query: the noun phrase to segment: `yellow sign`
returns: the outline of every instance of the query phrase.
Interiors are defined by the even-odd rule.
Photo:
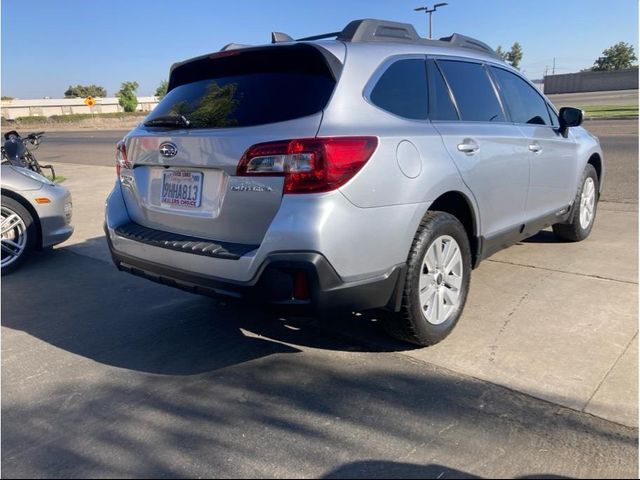
[[[84,103],[90,108],[94,106],[95,104],[96,103],[94,98],[90,96],[89,96],[85,98]]]

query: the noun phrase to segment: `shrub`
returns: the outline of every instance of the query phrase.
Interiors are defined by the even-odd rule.
[[[119,104],[121,105],[125,112],[135,112],[138,102],[135,92],[138,87],[138,83],[134,81],[122,82],[120,91],[118,91],[116,95],[119,100]]]

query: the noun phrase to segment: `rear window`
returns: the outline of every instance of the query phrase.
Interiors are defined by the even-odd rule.
[[[166,116],[184,116],[191,124],[191,128],[224,128],[253,126],[290,120],[314,114],[322,110],[328,102],[336,83],[333,73],[323,54],[317,48],[307,45],[226,52],[190,62],[175,68],[172,73],[168,93],[145,120],[148,121]]]

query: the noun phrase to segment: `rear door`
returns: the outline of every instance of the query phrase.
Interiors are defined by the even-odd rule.
[[[281,203],[283,184],[283,177],[236,177],[236,169],[245,151],[254,144],[270,141],[314,137],[320,125],[323,111],[335,87],[337,59],[328,52],[307,44],[290,45],[223,52],[178,65],[172,71],[168,93],[142,124],[126,138],[127,159],[133,168],[123,170],[121,174],[124,195],[129,214],[136,223],[155,229],[215,240],[259,245]]]
[[[478,205],[483,236],[500,242],[504,236],[513,234],[523,222],[529,181],[529,166],[525,139],[517,127],[507,121],[505,113],[486,69],[482,63],[469,60],[441,58],[428,61],[431,89],[430,118],[440,134],[464,181],[473,193]]]
[[[557,120],[555,125],[546,101],[538,91],[520,76],[503,68],[492,66],[490,68],[498,86],[502,98],[512,120],[526,137],[531,174],[530,178],[529,193],[526,206],[528,220],[533,220],[553,215],[569,206],[575,194],[578,162],[576,161],[577,145],[571,135],[566,138],[557,131]]]

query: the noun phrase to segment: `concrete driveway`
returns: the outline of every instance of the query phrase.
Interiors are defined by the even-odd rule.
[[[409,351],[410,356],[575,409],[593,414],[629,426],[638,425],[638,219],[637,204],[601,202],[592,236],[583,243],[559,243],[549,230],[494,256],[473,273],[469,300],[460,324],[446,341],[434,347]],[[66,245],[70,250],[109,262],[108,250],[100,238],[102,234],[102,203],[114,183],[114,168],[61,164],[55,168],[68,178],[67,184],[74,196],[76,233]],[[324,326],[370,343],[385,346],[389,343],[386,335],[360,317],[319,320]]]
[[[102,205],[115,177],[114,167],[56,164],[73,194],[76,231],[70,242],[37,257],[16,274],[3,279],[2,326],[2,440],[3,472],[6,476],[287,476],[364,477],[419,476],[425,477],[559,475],[583,477],[621,477],[637,475],[638,371],[637,204],[601,203],[592,238],[579,244],[557,243],[548,231],[494,256],[474,272],[469,302],[455,333],[438,346],[415,350],[384,336],[374,317],[357,315],[317,319],[275,318],[249,307],[194,296],[117,272],[110,264],[102,231]]]

